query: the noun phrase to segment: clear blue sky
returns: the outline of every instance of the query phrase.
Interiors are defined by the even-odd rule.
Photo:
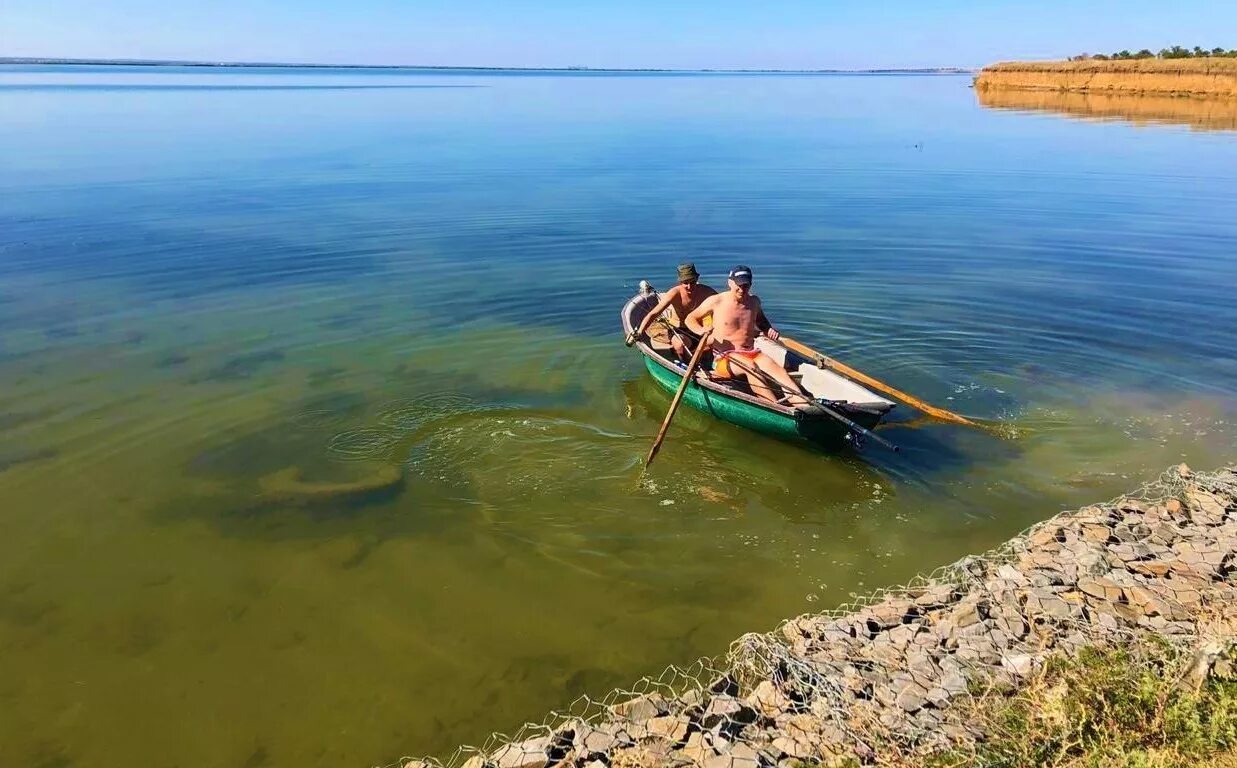
[[[430,65],[798,68],[977,65],[1008,58],[1054,58],[1079,52],[1162,47],[1174,44],[1237,47],[1237,3],[1232,0],[1045,0],[1029,1],[891,0],[883,2],[812,0],[543,0],[534,3],[514,0],[179,0],[0,0],[0,56],[105,57]]]

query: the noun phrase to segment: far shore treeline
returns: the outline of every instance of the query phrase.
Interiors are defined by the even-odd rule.
[[[1013,89],[1100,94],[1156,94],[1160,95],[1237,98],[1237,56],[1218,56],[1174,58],[1165,59],[1153,56],[1131,59],[1104,57],[1074,58],[1068,61],[1023,61],[1001,62],[984,67],[974,81],[974,85],[979,91]]]
[[[1069,61],[1150,59],[1155,58],[1164,59],[1209,58],[1213,57],[1222,58],[1237,58],[1237,48],[1226,50],[1221,47],[1206,49],[1196,45],[1192,49],[1177,45],[1168,48],[1163,48],[1155,53],[1145,48],[1135,52],[1128,50],[1123,50],[1110,54],[1096,54],[1084,53],[1071,57]]]

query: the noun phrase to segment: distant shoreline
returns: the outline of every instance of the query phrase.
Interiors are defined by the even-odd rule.
[[[973,74],[978,70],[958,67],[845,69],[720,69],[716,68],[694,69],[593,67],[517,67],[438,65],[382,65],[261,62],[226,62],[126,59],[100,59],[33,57],[0,57],[0,64],[19,65],[64,65],[235,68],[323,69],[468,71],[572,72],[627,73],[661,73],[772,74]]]
[[[973,82],[978,91],[1013,89],[1084,93],[1139,94],[1237,98],[1237,58],[1187,58],[1183,59],[1155,59],[1005,62],[984,67]]]

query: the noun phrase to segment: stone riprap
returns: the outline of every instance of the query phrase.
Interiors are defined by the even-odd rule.
[[[1070,653],[1085,646],[1113,646],[1151,635],[1198,650],[1190,674],[1202,678],[1232,644],[1237,608],[1237,468],[1195,474],[1182,464],[1136,495],[1058,515],[984,556],[967,558],[909,586],[886,592],[847,609],[791,619],[773,633],[741,637],[721,662],[702,662],[689,671],[678,670],[600,702],[583,702],[577,713],[553,716],[543,725],[527,727],[514,739],[497,737],[483,748],[462,748],[447,762],[463,768],[619,768],[639,766],[701,766],[705,768],[785,768],[802,763],[877,762],[972,744],[985,735],[965,717],[965,703],[981,692],[1013,691],[1052,654]],[[435,761],[405,760],[410,768],[433,766]]]

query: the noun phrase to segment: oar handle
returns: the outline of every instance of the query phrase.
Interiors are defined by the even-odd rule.
[[[710,332],[706,331],[700,340],[683,375],[683,378],[676,392],[658,433],[646,458],[645,466],[649,466],[657,454],[665,437],[669,426],[677,410],[683,396],[708,345]]]

